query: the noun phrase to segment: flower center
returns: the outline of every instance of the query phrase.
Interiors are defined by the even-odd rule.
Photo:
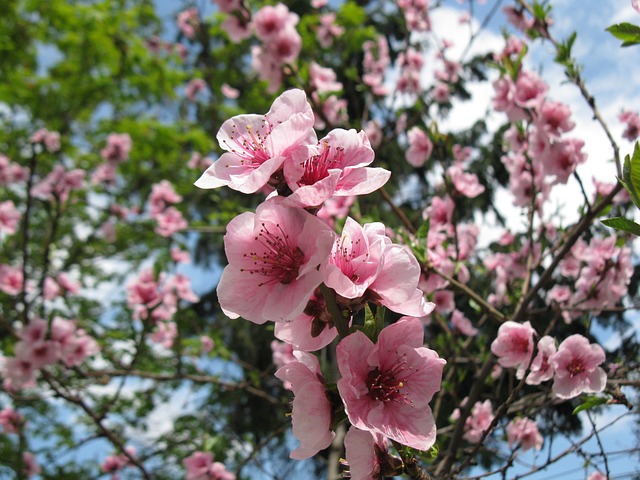
[[[311,185],[325,178],[329,175],[328,170],[332,168],[340,168],[344,161],[344,148],[340,147],[333,148],[333,154],[331,151],[332,147],[326,142],[324,142],[322,152],[309,158],[309,159],[303,162],[304,172],[301,178],[298,182],[298,186]]]
[[[225,139],[223,142],[229,151],[237,155],[242,158],[241,163],[244,167],[257,168],[273,156],[268,147],[267,141],[272,132],[273,128],[265,114],[261,127],[262,131],[254,131],[251,125],[245,125],[246,133],[240,132],[236,124],[233,123],[230,138],[233,143],[231,144]]]
[[[293,282],[297,277],[299,272],[299,268],[304,262],[304,254],[300,248],[291,244],[289,237],[282,229],[279,223],[275,225],[275,232],[270,231],[266,224],[262,223],[261,228],[258,234],[254,239],[262,247],[262,252],[255,251],[247,254],[243,254],[243,257],[251,259],[255,268],[241,269],[242,272],[248,272],[251,274],[259,274],[269,278],[267,278],[257,286],[270,285],[274,285],[278,283],[289,284]]]
[[[577,376],[578,375],[585,371],[584,365],[581,359],[577,358],[572,360],[570,364],[567,367],[568,372],[569,372],[571,377]]]
[[[398,358],[395,364],[389,369],[382,371],[377,367],[367,375],[366,384],[370,396],[377,401],[402,403],[413,404],[407,394],[402,392],[403,387],[407,384],[408,379],[416,370],[406,368],[406,358],[403,356]]]
[[[361,256],[361,239],[358,239],[354,242],[348,235],[344,235],[336,240],[336,246],[332,255],[334,264],[340,269],[343,274],[351,280],[355,282],[361,277],[356,271],[358,264],[354,265],[352,260]],[[363,260],[364,263],[369,258],[369,253],[365,253]]]

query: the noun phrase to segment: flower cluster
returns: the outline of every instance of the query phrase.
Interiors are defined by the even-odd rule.
[[[366,133],[335,128],[317,142],[313,114],[303,91],[291,89],[277,98],[267,115],[241,115],[226,121],[217,136],[225,152],[195,183],[201,188],[214,188],[225,185],[247,194],[268,188],[273,192],[255,211],[241,214],[228,224],[224,242],[228,261],[216,290],[222,311],[231,318],[242,317],[255,323],[276,322],[275,335],[287,344],[273,343],[274,359],[281,366],[276,374],[294,394],[292,419],[294,436],[301,442],[290,457],[305,459],[328,447],[335,436],[333,420],[338,411],[344,410],[355,432],[369,432],[383,444],[388,438],[417,449],[427,450],[435,443],[436,425],[428,403],[439,389],[445,362],[434,350],[424,347],[422,318],[433,310],[434,304],[426,301],[423,291],[418,288],[422,268],[408,247],[392,243],[381,223],[360,224],[347,216],[340,236],[314,213],[334,199],[367,194],[381,187],[389,178],[389,171],[369,166],[375,158]],[[369,303],[407,316],[384,328],[373,338],[348,327]],[[307,352],[323,348],[339,336],[337,359],[341,377],[337,383],[337,394],[330,389],[316,357]]]

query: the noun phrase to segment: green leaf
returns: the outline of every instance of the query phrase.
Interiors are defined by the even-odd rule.
[[[605,404],[608,400],[606,397],[588,396],[584,402],[573,410],[574,415],[582,411],[588,410],[600,405]]]
[[[621,23],[610,26],[606,30],[610,33],[617,38],[623,41],[622,47],[634,45],[640,43],[640,27],[629,23]]]
[[[617,230],[621,230],[632,234],[636,236],[640,236],[640,225],[630,220],[623,217],[615,217],[611,218],[602,220],[603,224],[609,227]]]
[[[376,319],[371,309],[367,303],[365,306],[365,313],[364,326],[363,331],[367,336],[370,339],[375,343],[377,339],[377,334]]]
[[[638,143],[636,143],[632,158],[628,154],[624,160],[622,185],[627,189],[635,205],[640,209],[640,147]]]

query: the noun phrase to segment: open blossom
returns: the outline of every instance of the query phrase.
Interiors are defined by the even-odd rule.
[[[443,367],[446,362],[434,351],[423,346],[423,326],[418,318],[406,318],[384,328],[375,344],[363,333],[358,331],[346,337],[338,344],[337,351],[338,366],[342,377],[338,382],[338,389],[343,400],[348,418],[354,427],[384,435],[405,445],[425,451],[435,443],[436,425],[430,408],[428,404],[433,396],[440,388]]]
[[[352,480],[381,480],[388,477],[395,476],[400,471],[402,463],[398,457],[393,456],[388,453],[389,445],[388,439],[384,436],[377,433],[362,430],[352,427],[347,433],[344,440],[346,461],[349,467],[349,475]]]
[[[186,480],[235,480],[235,475],[227,470],[225,466],[220,462],[214,462],[213,454],[206,452],[196,452],[183,460],[183,464],[186,470]]]
[[[626,125],[625,131],[623,133],[623,138],[633,142],[640,136],[640,116],[635,112],[623,110],[618,117],[619,120]]]
[[[594,393],[603,391],[606,385],[607,375],[599,365],[605,361],[605,352],[598,344],[590,344],[588,339],[581,335],[575,333],[563,341],[560,345],[557,352],[551,356],[550,360],[555,372],[555,376],[552,391],[557,397],[564,399],[574,398],[582,393]]]
[[[280,198],[272,198],[258,206],[256,213],[246,212],[234,218],[227,226],[227,232],[224,238],[225,250],[229,264],[224,270],[217,289],[220,304],[224,312],[232,318],[242,317],[256,323],[292,320],[302,313],[309,299],[322,280],[322,275],[316,268],[328,258],[334,238],[333,231],[319,219],[304,210],[283,206]]]
[[[43,144],[48,152],[55,152],[60,150],[60,134],[55,131],[49,131],[45,128],[38,129],[30,138],[31,143],[39,143]]]
[[[347,218],[341,236],[334,244],[329,261],[321,267],[325,284],[335,290],[340,296],[350,300],[365,298],[369,299],[398,313],[419,317],[427,316],[434,309],[434,304],[425,302],[423,292],[417,288],[421,272],[419,264],[411,252],[403,246],[394,244],[385,234],[385,226],[381,223],[377,222],[361,226],[351,218]]]
[[[122,134],[112,133],[107,138],[107,144],[105,148],[100,151],[100,155],[105,161],[117,163],[127,159],[132,147],[132,141],[130,135],[126,133]]]
[[[456,190],[461,194],[469,198],[474,198],[485,191],[485,187],[479,183],[478,178],[475,174],[464,172],[460,165],[453,165],[447,169],[447,174],[450,178]]]
[[[523,374],[529,364],[533,351],[533,338],[535,331],[528,322],[521,324],[511,321],[507,321],[500,326],[497,338],[491,343],[491,352],[498,357],[499,364],[504,367],[518,367],[518,374]]]
[[[542,448],[543,438],[538,429],[534,420],[519,417],[512,420],[507,427],[507,438],[510,449],[518,442],[521,446],[522,450],[526,451],[532,448],[539,450]]]
[[[335,23],[336,17],[336,13],[329,13],[320,16],[320,24],[317,30],[317,37],[318,41],[322,47],[329,48],[333,42],[334,38],[338,37],[344,33],[344,27],[340,26]]]
[[[470,321],[463,313],[456,309],[452,312],[451,321],[455,329],[464,334],[470,336],[474,336],[478,334],[478,329],[474,327]]]
[[[179,210],[174,207],[170,207],[162,212],[155,215],[154,217],[158,224],[154,231],[159,235],[167,237],[171,236],[176,233],[187,228],[188,224]]]
[[[357,132],[353,130],[333,129],[326,137],[316,144],[302,146],[293,151],[290,158],[284,163],[284,174],[287,184],[293,192],[286,200],[287,204],[304,207],[319,206],[331,196],[347,196],[368,194],[376,190],[386,183],[390,176],[390,172],[384,169],[366,167],[374,160],[374,153],[364,132]]]
[[[8,406],[0,411],[0,428],[5,434],[14,433],[18,433],[24,421],[24,417],[19,413],[12,408]]]
[[[426,133],[418,127],[413,127],[408,133],[409,148],[405,155],[407,162],[414,167],[421,167],[430,157],[433,149],[433,145]]]
[[[279,170],[291,150],[301,144],[316,142],[316,136],[313,129],[314,115],[303,90],[288,90],[276,99],[266,115],[249,114],[236,116],[224,122],[217,136],[220,146],[227,151],[202,175],[195,185],[204,189],[226,186],[244,193],[254,193],[266,185],[273,174]]]
[[[195,38],[196,33],[196,29],[199,25],[199,16],[197,8],[190,8],[179,13],[177,17],[177,25],[180,30],[187,38],[191,39]]]
[[[150,211],[151,215],[155,215],[164,211],[170,205],[179,203],[183,198],[178,194],[175,191],[172,184],[166,180],[162,180],[162,181],[152,186],[152,190],[149,199]]]
[[[554,370],[550,362],[551,357],[556,353],[556,348],[555,339],[549,336],[543,336],[538,342],[537,349],[538,349],[536,357],[533,360],[531,364],[530,372],[526,379],[526,383],[530,385],[537,385],[544,381],[550,380],[554,374]],[[516,376],[521,379],[524,372],[519,371]]]
[[[480,441],[484,433],[490,426],[494,418],[493,410],[490,400],[486,400],[483,402],[476,402],[465,422],[465,431],[463,438],[472,443],[476,443]]]
[[[18,225],[21,215],[19,211],[15,208],[15,204],[10,200],[8,200],[0,203],[0,233],[5,233],[10,235],[16,233]]]
[[[320,66],[317,62],[311,62],[309,70],[310,80],[311,85],[313,86],[318,93],[324,93],[338,91],[342,89],[343,87],[342,83],[338,82],[336,74],[333,69]]]
[[[185,88],[185,95],[187,99],[191,101],[195,101],[198,94],[206,89],[206,82],[200,78],[196,78],[189,81]]]
[[[29,478],[41,472],[41,468],[37,462],[36,458],[32,453],[28,452],[23,452],[22,454],[23,466],[25,475]]]
[[[258,38],[264,42],[267,42],[276,39],[280,33],[288,27],[295,27],[299,19],[298,15],[292,12],[281,2],[274,6],[268,5],[263,7],[257,12],[253,18],[253,24]]]
[[[292,428],[294,436],[300,441],[300,445],[290,454],[291,458],[300,460],[309,458],[330,445],[335,435],[330,429],[331,423],[331,403],[327,397],[317,357],[307,353],[297,351],[293,353],[297,359],[286,364],[276,372],[275,376],[284,382],[290,384],[294,395],[292,406]]]

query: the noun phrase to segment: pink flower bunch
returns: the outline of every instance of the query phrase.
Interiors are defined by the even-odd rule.
[[[616,237],[612,236],[603,239],[595,237],[588,243],[579,240],[560,264],[560,270],[563,275],[571,279],[576,279],[572,288],[567,287],[565,296],[556,299],[561,306],[569,309],[573,306],[583,309],[592,309],[596,311],[615,306],[625,294],[633,272],[633,266],[631,262],[631,252],[629,248],[616,246]],[[571,323],[574,316],[580,316],[580,311],[573,312],[569,311],[562,312],[565,322]],[[553,296],[549,296],[549,300],[553,300]]]
[[[25,423],[24,417],[18,412],[9,406],[8,406],[1,410],[0,411],[0,429],[6,434],[17,434],[24,425]]]
[[[364,83],[369,86],[375,95],[383,96],[387,94],[388,90],[384,85],[384,75],[391,63],[388,41],[380,34],[375,42],[370,40],[363,43],[364,54],[363,65],[363,69],[364,73],[362,79]]]
[[[200,78],[196,78],[189,81],[185,88],[185,95],[188,100],[195,102],[196,100],[196,96],[201,92],[205,90],[207,86],[205,80]]]
[[[48,323],[41,319],[32,319],[29,324],[23,326],[18,332],[19,341],[14,346],[15,357],[6,357],[3,370],[4,380],[4,387],[9,391],[17,391],[35,386],[35,377],[38,370],[61,361],[65,366],[70,367],[82,364],[85,359],[98,353],[99,349],[97,342],[82,329],[77,328],[73,321],[55,317],[51,323],[50,335],[47,335],[49,328]]]
[[[24,278],[22,270],[20,267],[14,267],[4,264],[0,264],[0,291],[12,296],[18,295],[22,290],[24,282]],[[27,291],[31,290],[31,285],[27,285]]]
[[[466,420],[463,438],[472,443],[476,443],[480,441],[484,433],[490,426],[494,418],[495,418],[490,400],[486,400],[483,402],[476,402],[473,407],[470,415]]]
[[[80,190],[83,186],[85,173],[82,169],[77,169],[66,171],[62,165],[56,164],[51,172],[42,180],[32,187],[31,193],[34,197],[46,200],[55,200],[61,202],[66,202],[72,190]]]
[[[7,156],[0,154],[0,185],[5,185],[26,180],[28,172],[28,169],[25,168],[16,163],[11,161]]]
[[[335,23],[336,17],[336,13],[328,13],[320,16],[320,24],[316,32],[318,43],[324,48],[329,48],[333,43],[334,39],[341,36],[344,32],[344,27],[340,26]]]
[[[222,462],[214,462],[213,453],[197,451],[183,460],[183,464],[186,470],[186,480],[235,480],[235,475],[228,471]]]
[[[429,14],[430,0],[397,0],[398,7],[402,10],[408,31],[423,32],[431,30],[431,24]]]
[[[34,144],[40,144],[44,145],[46,150],[51,153],[59,151],[61,147],[60,142],[60,136],[59,132],[55,131],[49,131],[45,128],[41,128],[34,133],[30,138],[30,142]]]
[[[433,144],[427,135],[423,130],[416,126],[411,128],[407,134],[409,145],[409,147],[405,154],[405,158],[409,164],[417,168],[423,166],[430,157],[433,150]]]
[[[127,286],[127,299],[128,305],[133,311],[133,318],[137,320],[144,320],[149,319],[155,323],[155,329],[150,338],[155,342],[169,348],[173,345],[173,341],[177,336],[177,326],[172,320],[178,309],[179,300],[190,302],[197,302],[199,298],[191,289],[189,278],[181,274],[167,276],[162,272],[157,282],[151,268],[142,271],[138,277],[130,281]]]
[[[388,453],[389,445],[388,439],[384,436],[373,432],[360,430],[352,426],[347,433],[344,440],[346,461],[349,467],[349,475],[352,480],[363,480],[380,479],[395,476],[401,472],[402,462],[400,458],[393,456]]]
[[[339,81],[338,83],[335,71],[333,69],[320,66],[317,62],[311,62],[309,69],[310,81],[311,85],[314,87],[315,91],[321,94],[331,92],[342,90],[343,86]]]
[[[302,40],[296,29],[299,18],[297,14],[291,12],[284,4],[280,3],[274,6],[268,5],[261,8],[253,17],[253,27],[258,38],[262,43],[252,49],[253,64],[254,68],[259,74],[261,78],[269,82],[269,89],[272,93],[280,86],[282,79],[282,66],[296,60],[301,48]]]
[[[519,443],[523,451],[526,451],[532,448],[536,450],[541,450],[543,443],[543,438],[538,429],[536,422],[527,418],[518,417],[512,420],[507,427],[507,440],[510,448]]]
[[[61,271],[55,279],[51,277],[45,278],[43,296],[47,300],[51,300],[61,295],[68,293],[75,295],[80,291],[80,284],[73,280],[65,273]]]
[[[110,163],[117,164],[127,159],[132,148],[132,141],[130,135],[126,133],[121,134],[115,133],[110,133],[107,138],[107,144],[105,148],[100,151],[100,156],[106,161]]]
[[[111,455],[107,456],[101,465],[101,470],[106,473],[111,473],[111,480],[120,480],[119,472],[131,464],[130,456],[135,457],[136,451],[134,447],[128,446],[125,449],[129,455],[129,457],[123,453],[116,455]]]
[[[21,217],[21,213],[16,208],[12,200],[8,200],[0,203],[0,234],[3,233],[10,235],[15,234]]]
[[[625,130],[623,133],[623,137],[629,141],[634,142],[640,135],[640,117],[637,112],[623,110],[618,117],[619,121],[625,124]]]
[[[196,35],[197,28],[199,28],[200,23],[198,10],[194,7],[185,10],[179,13],[177,17],[177,25],[179,29],[186,37],[190,39],[194,39]]]
[[[162,236],[168,237],[188,227],[188,223],[178,209],[170,205],[178,203],[182,200],[182,197],[176,193],[170,182],[163,180],[160,183],[153,185],[151,193],[149,197],[150,213],[153,219],[157,221],[156,233]]]

